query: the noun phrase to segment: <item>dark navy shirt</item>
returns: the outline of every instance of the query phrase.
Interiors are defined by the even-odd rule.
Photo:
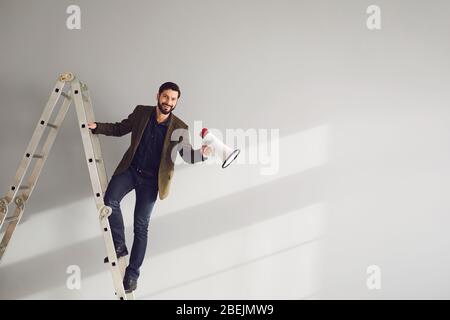
[[[150,117],[132,161],[131,165],[142,170],[149,172],[156,175],[158,174],[161,157],[164,141],[171,115],[163,122],[158,124],[156,120],[156,110],[154,109],[150,116]]]

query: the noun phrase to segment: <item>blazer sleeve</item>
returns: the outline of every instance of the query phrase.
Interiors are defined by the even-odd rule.
[[[94,122],[98,125],[95,129],[91,129],[92,134],[102,134],[108,136],[112,136],[119,137],[127,134],[132,131],[133,126],[136,121],[137,117],[137,113],[138,105],[129,116],[125,119],[119,122],[113,123],[108,123]]]

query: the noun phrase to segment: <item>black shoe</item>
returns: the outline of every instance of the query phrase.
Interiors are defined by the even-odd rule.
[[[127,251],[123,251],[119,253],[116,253],[117,259],[119,259],[121,257],[128,255],[128,252]],[[109,263],[109,258],[107,257],[104,258],[104,263]]]
[[[124,277],[123,284],[125,291],[125,293],[130,293],[135,290],[136,290],[137,286],[137,279],[125,278]]]

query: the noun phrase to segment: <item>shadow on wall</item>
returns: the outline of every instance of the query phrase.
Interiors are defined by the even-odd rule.
[[[325,177],[324,167],[319,167],[300,173],[281,178],[269,183],[262,185],[189,208],[168,214],[160,218],[153,219],[151,223],[152,241],[147,252],[147,258],[174,250],[193,243],[203,241],[209,238],[248,226],[321,201],[316,190],[320,188]],[[108,268],[103,264],[104,248],[101,236],[9,265],[5,267],[0,267],[1,299],[17,299],[61,285],[66,282],[66,274],[60,272],[77,260],[86,278],[97,273],[104,272]]]
[[[157,299],[159,295],[168,293],[173,290],[206,280],[237,270],[242,270],[242,268],[253,264],[257,264],[265,260],[268,260],[279,257],[287,253],[298,252],[299,247],[307,247],[308,245],[320,243],[320,235],[317,237],[297,243],[285,248],[273,251],[270,253],[259,256],[256,258],[249,259],[243,262],[235,264],[231,266],[224,267],[219,270],[205,274],[199,277],[176,283],[176,285],[167,286],[163,288],[154,291],[139,298],[144,300],[151,299]],[[295,272],[296,274],[300,273],[307,274],[312,278],[314,278],[316,274],[310,273],[306,270],[296,269]],[[298,299],[307,299],[314,293],[318,293],[317,288],[313,288],[314,291],[300,297],[295,297]],[[310,256],[306,255],[310,261],[314,261],[315,256]],[[284,269],[284,270],[288,275],[290,270]],[[305,260],[304,254],[299,259]],[[238,299],[247,299],[246,297]],[[261,297],[261,299],[266,299],[265,297]],[[270,299],[274,297],[266,297]],[[233,295],[232,299],[236,297]]]

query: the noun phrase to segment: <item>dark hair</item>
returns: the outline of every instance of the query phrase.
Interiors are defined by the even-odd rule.
[[[181,93],[180,89],[178,85],[172,82],[165,82],[160,86],[158,94],[160,94],[164,91],[167,90],[171,89],[169,90],[177,91],[178,93],[178,98],[180,98],[181,94]]]

